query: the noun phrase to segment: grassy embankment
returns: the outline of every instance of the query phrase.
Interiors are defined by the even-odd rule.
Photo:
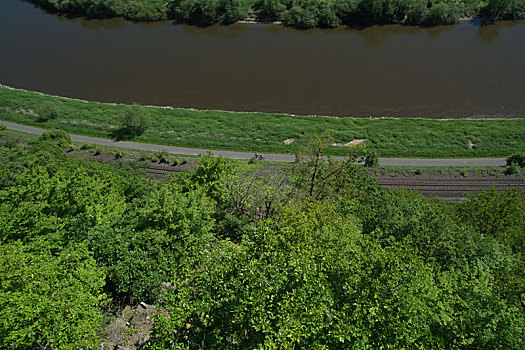
[[[271,153],[294,153],[303,141],[318,135],[328,129],[336,130],[335,142],[344,143],[357,139],[365,139],[366,149],[375,151],[382,157],[501,157],[525,151],[525,120],[439,120],[417,119],[361,119],[295,116],[277,114],[253,113],[238,113],[219,111],[201,111],[152,107],[143,107],[144,111],[150,116],[146,130],[133,141],[187,147]],[[122,126],[122,117],[128,106],[79,101],[0,87],[0,120],[46,128],[59,128],[71,133],[83,135],[109,138]],[[41,111],[50,109],[56,114],[56,118],[43,122],[39,120]],[[344,153],[344,147],[330,147],[329,153],[340,156]],[[285,145],[283,140],[296,139],[291,145]],[[469,140],[476,146],[469,148]]]

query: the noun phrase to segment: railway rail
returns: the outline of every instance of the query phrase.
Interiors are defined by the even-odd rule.
[[[467,193],[477,191],[481,189],[488,189],[493,187],[500,192],[511,188],[519,188],[525,191],[525,183],[522,179],[516,178],[495,178],[473,179],[456,178],[452,179],[448,178],[444,179],[409,179],[405,178],[393,179],[389,179],[377,178],[376,180],[381,187],[386,190],[398,188],[404,188],[408,190],[417,190],[425,195],[441,197],[447,200],[461,200],[467,198]],[[169,175],[181,171],[176,168],[149,166],[144,169],[146,175],[156,178],[165,178]]]

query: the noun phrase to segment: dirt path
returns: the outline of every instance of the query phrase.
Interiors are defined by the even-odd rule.
[[[196,155],[210,151],[216,156],[220,156],[232,159],[250,159],[254,157],[254,153],[248,152],[225,151],[158,145],[124,141],[115,141],[108,139],[93,137],[83,136],[71,134],[71,139],[76,142],[85,142],[105,146],[117,147],[129,149],[149,151],[166,151],[170,153],[184,155]],[[380,158],[380,165],[412,166],[505,166],[505,158],[475,158],[453,159],[428,159],[406,158]],[[5,125],[8,129],[35,134],[41,134],[47,130],[3,121],[0,121],[0,125]],[[264,160],[270,161],[287,162],[295,162],[295,156],[282,154],[264,154]],[[333,157],[336,159],[343,159],[340,157]]]

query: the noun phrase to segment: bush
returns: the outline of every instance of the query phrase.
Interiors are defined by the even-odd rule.
[[[223,3],[224,9],[223,7],[224,12],[223,21],[226,23],[233,23],[237,21],[244,20],[246,17],[248,10],[248,3],[244,0],[223,0],[224,4]]]
[[[288,12],[287,23],[288,25],[296,27],[305,29],[317,27],[319,19],[319,11],[315,3],[309,3],[308,5],[303,7],[297,6],[292,7]]]
[[[38,119],[38,120],[43,122],[54,119],[58,117],[58,112],[54,104],[48,101],[46,101],[37,109]]]
[[[82,143],[80,147],[81,150],[91,150],[95,148],[94,144],[88,143]]]
[[[279,21],[285,19],[286,9],[287,11],[286,5],[282,4],[280,0],[256,0],[253,6],[256,12],[257,20],[260,21]]]
[[[123,116],[123,129],[127,131],[131,134],[138,135],[142,134],[146,129],[149,118],[149,116],[146,110],[137,104],[133,104],[127,108]]]
[[[38,140],[41,141],[53,141],[60,147],[66,147],[70,145],[71,145],[71,139],[69,135],[66,131],[58,129],[52,129],[52,130],[45,132],[41,134]]]
[[[506,159],[506,164],[507,166],[516,165],[520,167],[525,167],[525,156],[521,154],[514,154]]]
[[[369,152],[365,159],[365,166],[369,167],[373,167],[378,165],[379,163],[379,158],[376,152]]]
[[[0,124],[0,131],[3,131],[7,129],[8,128],[4,125]]]
[[[184,22],[197,25],[204,26],[210,25],[217,22],[219,19],[219,0],[180,0],[172,3],[171,12],[174,17]]]
[[[453,24],[459,22],[459,13],[457,8],[455,5],[442,2],[434,4],[430,9],[425,19],[425,24],[430,25]]]
[[[159,163],[170,163],[169,153],[168,152],[163,150],[157,153],[157,157],[159,161]]]
[[[104,270],[97,266],[92,256],[83,245],[64,249],[57,254],[52,254],[47,247],[24,246],[19,242],[0,246],[0,320],[0,349],[43,349],[47,347],[51,349],[98,349],[98,339],[102,321],[99,305],[105,297],[101,290],[105,282]]]
[[[517,165],[513,164],[508,166],[507,165],[506,174],[507,175],[519,175],[520,173],[520,169]]]
[[[411,24],[420,24],[424,23],[425,20],[429,11],[428,7],[427,6],[427,1],[423,0],[417,0],[412,3],[407,13],[407,22]]]
[[[117,151],[115,154],[115,159],[120,159],[125,156],[126,153],[123,151]]]

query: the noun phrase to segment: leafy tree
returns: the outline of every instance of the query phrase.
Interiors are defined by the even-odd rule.
[[[175,282],[178,288],[167,291],[163,298],[163,306],[168,313],[156,315],[152,336],[146,348],[152,349],[209,347],[214,348],[273,348],[292,349],[298,346],[309,348],[356,348],[385,346],[400,347],[416,340],[430,346],[431,340],[428,327],[430,311],[425,301],[435,292],[429,271],[410,251],[401,245],[384,249],[361,235],[355,218],[338,216],[333,205],[309,201],[297,207],[291,206],[278,218],[270,220],[258,228],[255,241],[239,246],[224,240],[175,273]]]
[[[38,120],[43,122],[54,119],[58,117],[58,112],[55,106],[52,102],[47,101],[42,104],[38,110]]]
[[[349,190],[351,186],[347,186],[350,179],[356,174],[356,169],[353,165],[355,161],[354,156],[349,154],[344,160],[335,160],[331,157],[324,156],[325,149],[334,143],[333,138],[333,131],[329,130],[309,142],[301,149],[296,154],[296,159],[294,173],[295,182],[298,189],[304,192],[305,195],[316,199],[324,199],[337,193],[342,194],[342,191]],[[348,148],[347,152],[352,153],[356,148]],[[363,147],[358,148],[363,149]]]
[[[488,5],[487,7],[490,14],[495,17],[498,17],[502,15],[508,11],[513,1],[511,0],[490,0],[488,1]]]
[[[360,16],[358,8],[361,0],[335,0],[334,5],[334,9],[336,14],[343,24],[350,25],[357,24],[360,20]]]
[[[243,20],[246,18],[248,10],[248,3],[244,0],[223,0],[223,5],[222,3],[224,14],[223,21],[226,23],[232,23]]]
[[[98,349],[98,341],[102,318],[99,306],[105,299],[102,289],[104,282],[104,272],[95,262],[84,245],[73,246],[65,248],[57,255],[52,254],[45,245],[34,246],[17,243],[0,245],[0,347],[7,349],[44,349],[49,348],[72,349]]]
[[[335,28],[341,25],[341,19],[337,16],[336,11],[334,7],[333,2],[329,1],[323,1],[318,4],[319,11],[318,18],[318,23],[320,27],[329,28]]]
[[[425,24],[429,25],[452,24],[457,23],[459,19],[459,12],[456,6],[448,3],[440,2],[435,4],[430,8],[428,13],[425,19]]]
[[[417,0],[412,2],[407,12],[407,22],[413,24],[422,24],[424,23],[429,11],[426,0]]]
[[[257,20],[262,21],[277,21],[285,19],[286,10],[287,10],[286,6],[279,0],[255,0],[253,7],[256,12]]]
[[[177,0],[171,4],[172,12],[176,17],[187,23],[205,26],[210,25],[217,22],[220,15],[219,8],[221,0]]]
[[[319,20],[319,10],[317,6],[317,1],[313,0],[305,2],[307,3],[302,6],[293,6],[288,12],[287,20],[287,24],[295,27],[304,28],[304,29],[317,27]]]
[[[161,283],[168,280],[171,269],[175,268],[185,258],[203,249],[207,243],[214,239],[211,231],[213,223],[211,219],[212,207],[210,201],[206,200],[202,191],[183,191],[179,185],[171,183],[162,186],[156,190],[151,190],[147,197],[133,201],[119,219],[106,224],[95,226],[88,234],[89,247],[94,251],[96,260],[107,267],[108,291],[117,300],[124,303],[155,302],[160,293]]]
[[[149,118],[148,112],[142,107],[136,104],[127,107],[123,115],[122,120],[122,128],[123,132],[127,133],[133,136],[142,134],[145,130],[147,126]]]

